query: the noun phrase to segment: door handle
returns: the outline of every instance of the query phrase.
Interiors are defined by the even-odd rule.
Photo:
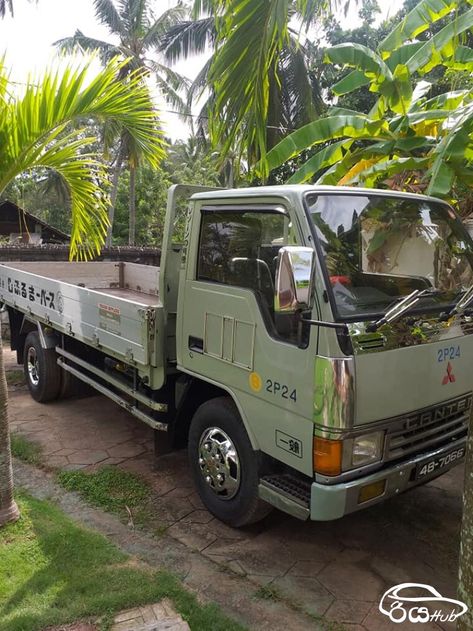
[[[189,336],[188,341],[188,346],[189,350],[202,354],[203,352],[203,340],[204,339],[193,336]]]

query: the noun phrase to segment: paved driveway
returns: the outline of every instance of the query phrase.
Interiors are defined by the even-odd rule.
[[[337,623],[350,630],[420,629],[418,624],[393,625],[377,611],[380,597],[387,588],[402,582],[418,582],[431,584],[445,596],[455,597],[461,514],[462,468],[457,468],[433,482],[378,506],[330,523],[302,522],[274,510],[262,523],[242,530],[234,530],[215,520],[202,506],[193,488],[188,472],[185,452],[178,452],[154,459],[152,432],[110,401],[99,396],[61,401],[46,405],[35,403],[24,387],[12,390],[10,400],[10,417],[12,429],[41,444],[48,465],[61,468],[91,468],[113,464],[141,474],[151,482],[156,496],[155,506],[157,519],[169,534],[193,549],[255,582],[256,586],[267,586],[266,595],[285,599],[295,607]],[[421,625],[423,631],[452,627],[428,623]],[[17,368],[9,351],[5,351],[7,369]]]

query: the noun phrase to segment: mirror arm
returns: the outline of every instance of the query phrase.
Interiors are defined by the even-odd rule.
[[[308,319],[301,317],[301,322],[311,325],[318,326],[327,328],[343,330],[344,332],[348,333],[348,329],[347,325],[343,323],[339,323],[324,321]]]

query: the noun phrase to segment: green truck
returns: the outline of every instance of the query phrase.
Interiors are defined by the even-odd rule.
[[[222,190],[176,185],[169,192],[160,268],[129,263],[97,262],[6,263],[0,266],[0,299],[9,311],[11,344],[24,368],[31,395],[41,403],[69,394],[78,379],[109,397],[155,430],[157,453],[187,446],[192,475],[203,503],[218,518],[236,528],[258,520],[273,506],[301,519],[333,520],[432,480],[464,459],[472,390],[471,361],[473,354],[473,243],[452,208],[442,201],[420,195],[356,188],[304,186],[276,186]],[[186,214],[184,239],[175,243],[174,228],[179,209]]]

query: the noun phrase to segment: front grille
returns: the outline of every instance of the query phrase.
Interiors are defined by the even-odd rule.
[[[386,339],[382,334],[376,333],[378,334],[358,336],[357,340],[357,344],[360,350],[367,351],[379,349],[384,347],[386,343]]]
[[[393,423],[393,429],[387,433],[385,452],[386,460],[390,461],[400,459],[408,455],[418,453],[453,442],[467,435],[472,396],[469,394],[420,411],[400,419],[398,423]]]

